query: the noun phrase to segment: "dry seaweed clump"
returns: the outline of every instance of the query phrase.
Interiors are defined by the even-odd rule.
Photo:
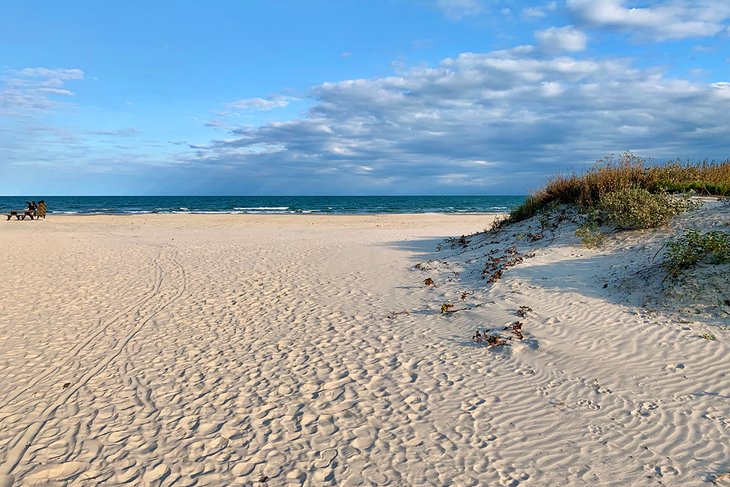
[[[523,318],[527,317],[528,314],[533,311],[531,307],[527,306],[520,306],[516,313],[519,316]]]
[[[445,303],[441,305],[440,309],[441,313],[451,313],[456,311],[453,304]]]
[[[494,284],[501,278],[504,271],[509,268],[517,265],[523,262],[525,258],[530,258],[536,255],[532,252],[521,254],[514,245],[505,250],[504,255],[497,257],[488,254],[488,259],[481,273],[482,278],[486,280],[488,284]]]
[[[508,343],[505,339],[498,335],[490,335],[487,331],[481,332],[477,330],[472,338],[476,343],[482,343],[486,344],[490,347],[504,346]]]
[[[485,344],[490,347],[495,347],[509,345],[511,340],[515,338],[519,340],[523,340],[524,336],[522,332],[523,322],[517,321],[505,327],[502,330],[510,333],[506,337],[499,333],[494,333],[493,330],[485,330],[483,331],[477,330],[472,338],[473,341],[480,344]]]

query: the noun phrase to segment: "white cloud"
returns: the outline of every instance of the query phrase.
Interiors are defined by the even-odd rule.
[[[311,91],[312,108],[301,118],[234,130],[226,140],[212,141],[187,161],[193,165],[234,167],[241,178],[279,178],[283,175],[303,186],[290,188],[295,192],[326,184],[330,187],[367,188],[374,184],[413,193],[448,183],[463,185],[486,191],[503,188],[506,167],[509,174],[520,172],[532,174],[512,184],[519,186],[540,184],[544,175],[573,164],[589,163],[609,153],[630,149],[660,158],[689,157],[727,158],[727,143],[722,135],[730,123],[730,101],[727,83],[707,84],[662,76],[656,69],[641,69],[622,59],[580,59],[568,56],[547,57],[530,46],[521,46],[512,50],[462,54],[431,67],[413,68],[395,76],[320,84]],[[246,148],[276,146],[276,152],[254,153]]]
[[[484,6],[481,0],[435,0],[435,4],[447,17],[457,20],[469,16],[478,15],[484,11]]]
[[[18,70],[7,70],[0,78],[0,113],[10,116],[17,116],[30,117],[59,105],[57,97],[67,97],[75,94],[65,86],[68,80],[81,80],[85,77],[83,71],[79,69],[53,69],[38,67]]]
[[[39,67],[37,68],[27,68],[17,71],[17,74],[22,77],[32,77],[63,80],[70,79],[84,79],[84,72],[79,69],[52,69]]]
[[[541,48],[548,52],[557,53],[562,51],[577,52],[585,50],[587,43],[587,35],[583,32],[571,26],[559,27],[561,28],[553,27],[535,33],[535,36]]]
[[[717,82],[710,85],[715,91],[716,96],[726,99],[730,100],[730,82]]]
[[[713,36],[725,29],[730,18],[730,2],[723,0],[670,0],[649,2],[649,6],[632,8],[625,6],[625,0],[567,0],[567,7],[582,21],[599,27],[614,28],[628,31],[640,38],[651,38],[657,40],[676,39]]]
[[[553,1],[543,6],[536,6],[524,8],[522,11],[522,16],[527,19],[534,18],[543,18],[547,16],[548,12],[556,10],[558,4],[554,1]]]
[[[288,106],[290,102],[290,100],[286,98],[278,96],[274,96],[265,99],[256,97],[243,99],[230,103],[226,106],[232,110],[244,110],[265,111],[269,111],[278,108],[282,108]]]
[[[119,129],[107,130],[94,130],[87,132],[92,135],[96,135],[116,137],[130,137],[139,134],[138,130],[130,127],[130,128]]]

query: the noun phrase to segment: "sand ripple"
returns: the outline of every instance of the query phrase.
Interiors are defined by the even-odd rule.
[[[0,485],[259,485],[510,485],[698,485],[730,465],[730,416],[726,342],[700,339],[696,330],[580,291],[591,284],[588,274],[576,274],[559,292],[545,288],[539,266],[552,263],[540,255],[504,278],[491,290],[473,288],[465,303],[479,306],[444,317],[437,309],[441,302],[455,301],[465,289],[463,280],[442,284],[467,264],[457,258],[426,271],[409,270],[437,243],[433,238],[485,227],[488,221],[439,217],[419,223],[376,217],[284,220],[223,217],[195,220],[171,217],[50,220],[37,226],[14,226],[0,238],[11,248],[30,238],[48,240],[48,251],[30,260],[14,254],[0,263],[0,291],[15,296],[18,289],[42,289],[7,302],[0,318],[0,366],[6,373],[0,380]],[[468,339],[477,324],[508,324],[521,304],[535,310],[525,321],[526,341],[501,352],[474,346]],[[422,286],[424,275],[432,275],[439,288]]]

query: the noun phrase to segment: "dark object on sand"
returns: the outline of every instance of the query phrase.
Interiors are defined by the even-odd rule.
[[[22,210],[10,210],[6,215],[8,220],[15,216],[17,220],[25,220],[26,217],[30,217],[32,221],[34,218],[34,211],[29,209]]]
[[[18,220],[25,220],[27,216],[32,220],[41,218],[46,219],[47,206],[44,200],[40,200],[37,205],[35,202],[27,202],[27,207],[22,210],[10,210],[6,215],[9,221],[13,216]]]

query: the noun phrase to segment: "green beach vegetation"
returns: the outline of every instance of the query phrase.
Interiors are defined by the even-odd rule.
[[[730,233],[718,231],[711,231],[703,233],[697,230],[690,229],[679,238],[669,242],[665,265],[670,274],[677,277],[685,270],[693,267],[702,261],[706,261],[711,264],[720,264],[730,262]]]
[[[635,230],[656,228],[667,224],[676,215],[701,205],[691,195],[730,197],[730,160],[719,162],[686,162],[674,161],[650,166],[645,159],[626,151],[618,159],[608,157],[598,161],[592,168],[581,174],[559,175],[549,179],[544,187],[531,193],[523,204],[511,212],[507,218],[498,223],[496,228],[536,216],[543,229],[560,223],[561,218],[555,218],[555,214],[565,215],[565,210],[558,212],[561,205],[576,206],[580,215],[576,235],[587,248],[600,247],[606,236],[600,227],[607,224],[615,230]],[[725,264],[730,262],[730,233],[723,231],[709,231],[704,233],[693,229],[685,229],[683,233],[670,237],[666,244],[665,267],[671,277],[677,278],[687,270],[701,264]]]
[[[673,195],[692,192],[699,195],[730,196],[730,159],[722,162],[709,161],[691,162],[672,161],[657,165],[649,165],[645,159],[626,151],[617,160],[612,156],[599,160],[591,169],[581,174],[559,175],[549,179],[544,187],[531,193],[523,204],[511,212],[503,224],[522,221],[559,204],[575,204],[586,214],[591,216],[590,221],[600,223],[606,221],[626,229],[651,228],[665,224],[672,216],[692,206],[688,200]]]

